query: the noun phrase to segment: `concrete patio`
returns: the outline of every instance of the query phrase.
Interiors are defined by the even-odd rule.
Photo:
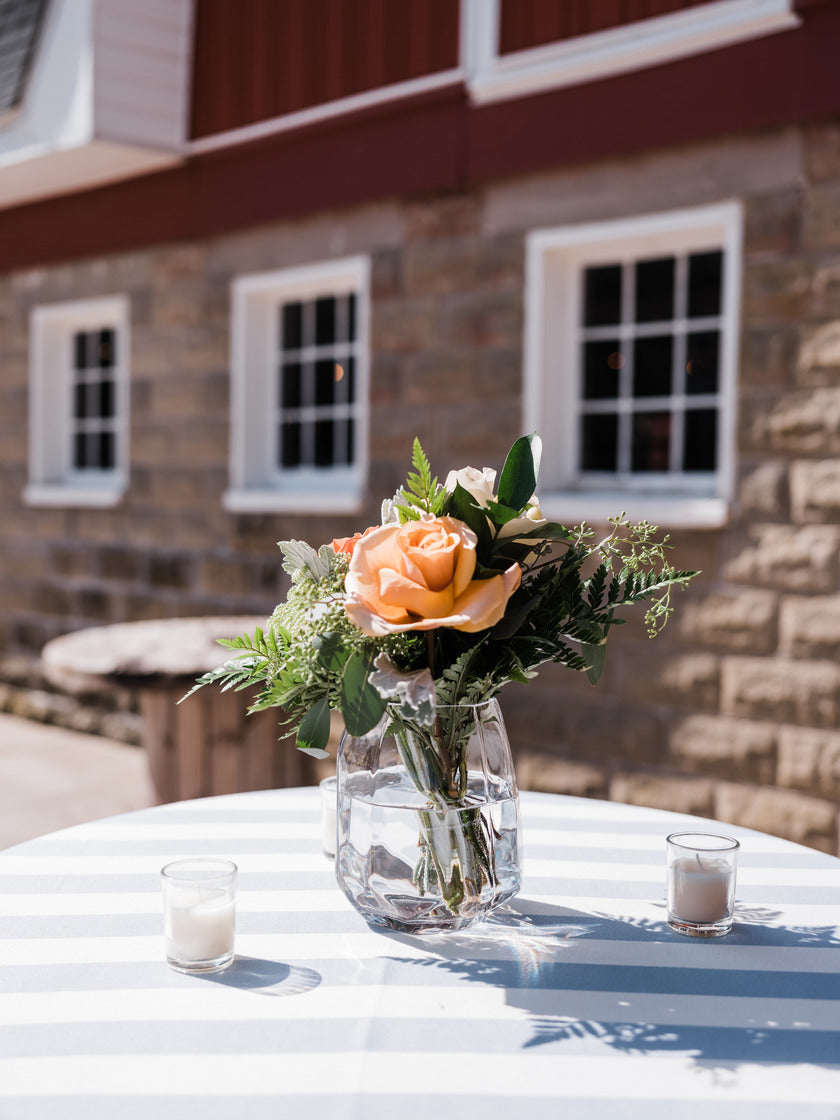
[[[93,819],[154,805],[156,801],[147,770],[146,756],[142,749],[96,735],[89,735],[0,712],[0,850],[40,835]]]

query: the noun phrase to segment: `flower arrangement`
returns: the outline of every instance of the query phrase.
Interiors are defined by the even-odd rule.
[[[615,615],[620,608],[647,600],[647,632],[654,637],[671,615],[670,590],[686,583],[697,573],[676,570],[666,561],[667,537],[657,540],[657,529],[646,522],[632,524],[622,515],[612,519],[610,534],[598,540],[586,523],[571,529],[544,519],[536,496],[541,440],[534,434],[515,441],[497,481],[493,468],[451,470],[444,485],[435,478],[418,440],[413,443],[413,472],[394,497],[383,502],[380,525],[316,549],[298,540],[279,542],[291,583],[286,599],[255,634],[222,641],[236,656],[200,678],[195,687],[218,681],[226,687],[262,687],[251,710],[280,707],[300,749],[323,758],[330,733],[330,710],[338,710],[352,735],[370,732],[397,698],[404,714],[431,726],[435,706],[489,701],[509,682],[528,682],[547,661],[585,672],[593,685],[602,673],[609,630],[625,620]]]
[[[516,440],[500,472],[465,467],[439,483],[418,440],[414,440],[412,470],[402,488],[382,505],[380,524],[318,548],[296,540],[279,542],[291,583],[285,600],[256,634],[223,641],[235,656],[198,680],[196,688],[214,681],[226,688],[260,687],[251,709],[282,708],[287,733],[295,735],[297,747],[320,758],[326,755],[333,710],[340,712],[349,736],[363,737],[379,726],[396,735],[400,756],[425,804],[414,881],[421,893],[435,886],[456,915],[494,879],[491,826],[472,809],[453,827],[446,812],[469,799],[465,746],[473,729],[461,713],[492,700],[510,682],[527,682],[549,661],[586,674],[594,685],[603,670],[606,640],[621,608],[646,601],[648,634],[655,635],[671,615],[671,589],[687,583],[695,573],[675,569],[666,561],[667,537],[658,540],[656,527],[617,516],[600,540],[586,524],[571,528],[544,519],[536,496],[541,445],[538,435]]]

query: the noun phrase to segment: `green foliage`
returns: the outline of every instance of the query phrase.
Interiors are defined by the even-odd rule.
[[[427,513],[437,517],[443,512],[448,500],[446,492],[437,479],[432,477],[431,466],[421,446],[419,439],[415,438],[413,445],[412,464],[415,472],[408,474],[405,487],[398,491],[393,503],[402,523],[412,520],[417,520]]]

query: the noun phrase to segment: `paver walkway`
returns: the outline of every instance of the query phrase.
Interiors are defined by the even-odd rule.
[[[145,753],[142,749],[95,735],[88,735],[0,712],[0,849],[81,822],[154,805],[156,801],[148,775]]]

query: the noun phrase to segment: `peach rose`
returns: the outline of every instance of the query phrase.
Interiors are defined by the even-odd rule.
[[[363,533],[357,532],[351,537],[339,538],[335,539],[331,542],[331,546],[336,553],[343,553],[349,556],[352,556],[356,543],[363,538],[376,530],[380,526],[374,526],[366,529]]]
[[[476,536],[464,523],[449,517],[430,518],[383,526],[356,542],[345,582],[347,615],[366,635],[377,636],[411,630],[427,630],[445,626],[469,632],[477,632],[493,626],[503,617],[508,600],[519,586],[522,572],[516,563],[504,572],[486,579],[474,580]]]

